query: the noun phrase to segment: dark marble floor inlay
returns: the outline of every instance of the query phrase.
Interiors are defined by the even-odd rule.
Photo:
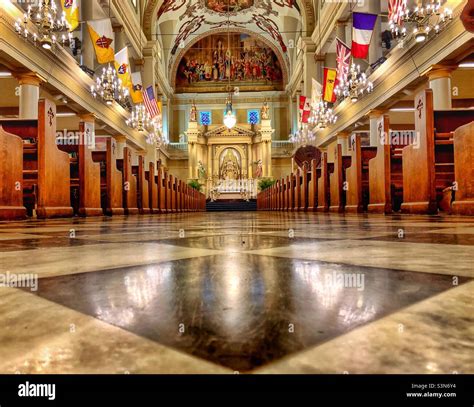
[[[452,288],[452,276],[343,265],[329,263],[255,255],[232,252],[225,255],[206,256],[155,264],[73,275],[41,279],[37,295],[125,329],[136,334],[239,371],[247,371],[290,354],[321,343],[419,301]]]

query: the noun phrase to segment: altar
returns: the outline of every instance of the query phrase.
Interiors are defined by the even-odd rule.
[[[230,129],[223,125],[199,126],[193,114],[186,133],[188,141],[189,179],[199,180],[207,196],[211,198],[211,192],[220,199],[242,199],[242,195],[248,195],[252,198],[256,197],[259,179],[272,177],[271,139],[274,131],[271,127],[270,119],[262,119],[260,125],[238,124]]]

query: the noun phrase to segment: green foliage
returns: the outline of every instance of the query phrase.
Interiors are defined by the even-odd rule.
[[[193,179],[188,182],[188,185],[192,188],[198,191],[201,191],[202,187],[202,186],[197,179]]]
[[[276,182],[277,181],[267,178],[262,178],[258,183],[258,189],[261,191],[263,191],[273,186]]]

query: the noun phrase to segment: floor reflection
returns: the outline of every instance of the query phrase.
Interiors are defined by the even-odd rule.
[[[451,276],[416,273],[255,255],[229,251],[226,255],[206,256],[157,264],[50,278],[40,280],[38,295],[153,340],[240,371],[245,371],[330,339],[366,323],[452,287]]]

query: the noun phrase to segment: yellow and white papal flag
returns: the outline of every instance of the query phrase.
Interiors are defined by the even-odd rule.
[[[91,20],[87,22],[89,33],[96,53],[98,64],[104,64],[114,61],[114,49],[112,45],[114,39],[114,35],[112,25],[110,19],[102,19],[98,20]]]
[[[66,19],[70,26],[70,31],[74,31],[79,25],[79,11],[78,0],[60,0],[62,9],[65,14]]]
[[[129,88],[133,87],[131,78],[130,65],[128,52],[128,48],[125,47],[115,55],[115,67],[119,78],[122,82],[122,87]]]

